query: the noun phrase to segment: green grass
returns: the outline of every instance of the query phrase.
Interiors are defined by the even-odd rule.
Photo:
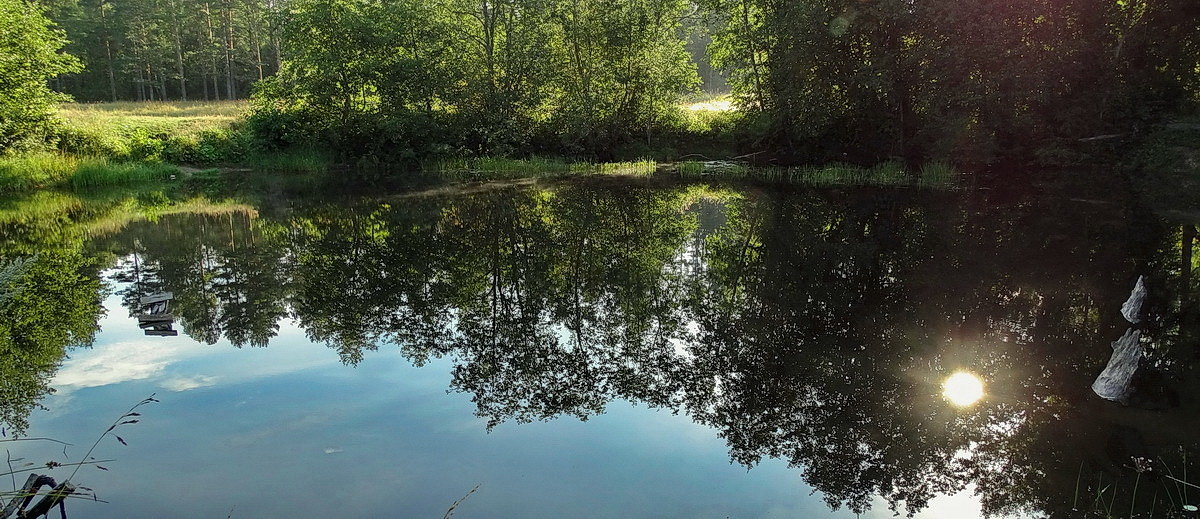
[[[217,130],[226,128],[243,117],[249,108],[246,101],[193,101],[189,102],[124,102],[73,104],[63,104],[58,112],[68,125],[85,130],[118,131],[142,130],[152,133],[164,133],[174,135],[196,135],[206,130]]]
[[[12,156],[0,156],[0,192],[9,193],[47,187],[61,183],[71,175],[78,167],[78,158],[58,153],[43,152]]]
[[[177,167],[161,163],[112,162],[107,159],[99,158],[97,159],[86,159],[81,161],[69,180],[72,187],[78,189],[157,182],[168,180],[181,173]]]
[[[61,105],[59,112],[64,125],[59,132],[58,147],[64,152],[88,156],[98,156],[124,160],[164,161],[194,164],[236,161],[243,158],[250,144],[249,136],[237,125],[249,108],[245,101],[222,101],[218,102],[127,102]]]
[[[161,182],[181,173],[178,168],[164,163],[116,161],[105,158],[89,157],[79,157],[61,153],[43,152],[0,158],[0,193],[13,193],[66,185],[78,189],[152,182]]]
[[[248,165],[256,171],[271,173],[300,173],[309,174],[322,173],[329,170],[332,161],[324,154],[310,149],[299,149],[277,152],[252,154],[247,159]]]
[[[954,185],[957,181],[958,173],[950,164],[943,162],[931,162],[924,165],[920,172],[921,182],[930,185]]]
[[[946,163],[929,163],[917,175],[912,174],[897,162],[885,162],[870,168],[838,163],[821,166],[809,166],[786,168],[763,168],[735,162],[704,162],[691,161],[679,163],[675,168],[682,178],[702,178],[732,180],[747,180],[798,184],[860,186],[870,185],[945,188],[954,187],[958,173]]]

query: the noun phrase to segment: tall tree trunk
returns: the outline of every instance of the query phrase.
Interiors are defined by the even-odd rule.
[[[206,53],[209,57],[209,68],[212,84],[213,98],[218,101],[221,99],[220,92],[218,85],[218,73],[217,58],[215,53],[216,45],[210,3],[205,2],[203,11],[205,16],[205,20],[207,31],[207,38],[208,48]]]
[[[111,99],[115,103],[117,100],[117,95],[115,75],[113,59],[111,48],[110,40],[107,35],[105,38],[105,48],[107,69]]]
[[[1191,283],[1193,260],[1193,247],[1196,236],[1196,229],[1194,225],[1189,224],[1182,227],[1181,250],[1181,296],[1184,301],[1190,300],[1191,295],[1192,281]]]
[[[225,4],[225,62],[226,84],[226,97],[231,100],[237,98],[236,86],[234,81],[233,68],[233,55],[235,47],[232,15],[232,4],[227,0]]]
[[[108,18],[106,14],[106,6],[102,1],[97,7],[100,20],[100,24],[104,31],[103,40],[110,97],[113,102],[117,101],[115,70],[111,46],[111,29],[108,25]]]
[[[184,102],[188,100],[185,72],[183,58],[182,35],[182,22],[179,18],[180,7],[173,1],[172,6],[174,13],[175,22],[174,33],[177,71],[181,98]]]
[[[257,16],[254,17],[250,26],[250,32],[251,44],[255,52],[255,63],[257,71],[258,80],[262,80],[264,77],[264,63],[262,57],[262,46],[259,37],[259,29],[260,21]]]
[[[758,62],[758,51],[751,33],[751,27],[749,13],[749,4],[747,0],[742,0],[742,22],[744,34],[743,39],[748,43],[749,60],[751,68],[751,77],[753,78],[755,98],[761,110],[765,107],[765,100],[762,87],[760,73],[760,66]]]
[[[266,0],[267,14],[268,18],[266,22],[269,44],[271,48],[273,56],[273,72],[278,73],[281,68],[281,54],[278,23],[279,19],[277,0]]]

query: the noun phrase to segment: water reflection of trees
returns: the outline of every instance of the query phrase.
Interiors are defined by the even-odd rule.
[[[740,194],[706,189],[560,186],[552,189],[504,190],[456,196],[397,199],[390,203],[298,209],[282,218],[180,216],[117,236],[111,248],[133,250],[175,299],[185,333],[209,344],[223,337],[238,345],[266,345],[284,316],[295,320],[313,340],[329,344],[351,365],[366,351],[393,344],[417,364],[436,357],[454,358],[453,387],[469,393],[489,423],[594,415],[616,398],[682,411],[719,431],[736,461],[750,465],[768,457],[788,460],[833,505],[863,511],[877,494],[899,509],[918,510],[933,496],[975,485],[988,512],[1043,511],[1055,516],[1082,505],[1073,496],[1078,485],[1088,501],[1099,490],[1079,474],[1123,475],[1130,456],[1149,455],[1164,447],[1195,447],[1184,432],[1195,425],[1178,413],[1145,414],[1100,403],[1086,391],[1122,326],[1117,310],[1138,273],[1149,273],[1155,287],[1174,287],[1191,270],[1181,268],[1182,234],[1115,206],[1018,196],[809,191]],[[1156,361],[1177,375],[1191,365],[1195,349],[1179,347],[1189,336],[1187,290],[1158,302]],[[969,411],[950,408],[937,395],[940,379],[957,369],[970,369],[989,380],[989,398]]]

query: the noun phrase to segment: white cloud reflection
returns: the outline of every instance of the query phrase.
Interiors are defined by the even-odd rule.
[[[115,336],[111,341],[100,341],[93,347],[73,350],[50,384],[60,397],[67,397],[78,390],[135,382],[152,385],[167,391],[177,392],[247,381],[296,372],[322,365],[339,363],[337,354],[324,347],[315,347],[302,338],[304,333],[291,321],[282,321],[279,335],[269,348],[237,349],[223,340],[213,345],[202,344],[185,336],[166,338],[142,337],[135,320],[109,320],[105,323],[106,335]]]
[[[178,343],[155,343],[140,341],[124,341],[107,344],[90,349],[76,350],[57,373],[51,384],[61,396],[83,388],[98,387],[133,381],[165,378],[166,367],[196,353]],[[187,379],[174,376],[172,386],[163,388],[177,391],[201,386],[187,383]],[[194,382],[209,377],[193,376],[190,380]]]

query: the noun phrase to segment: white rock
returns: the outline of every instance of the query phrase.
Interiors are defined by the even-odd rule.
[[[1142,320],[1142,308],[1147,292],[1144,281],[1144,276],[1139,276],[1134,288],[1126,302],[1123,305],[1121,311],[1123,316],[1130,322],[1134,324],[1139,324]]]
[[[1092,388],[1097,395],[1111,401],[1126,402],[1133,390],[1131,386],[1132,379],[1144,355],[1144,351],[1140,343],[1141,331],[1131,328],[1119,339],[1113,343],[1113,353],[1106,367],[1093,383]]]

